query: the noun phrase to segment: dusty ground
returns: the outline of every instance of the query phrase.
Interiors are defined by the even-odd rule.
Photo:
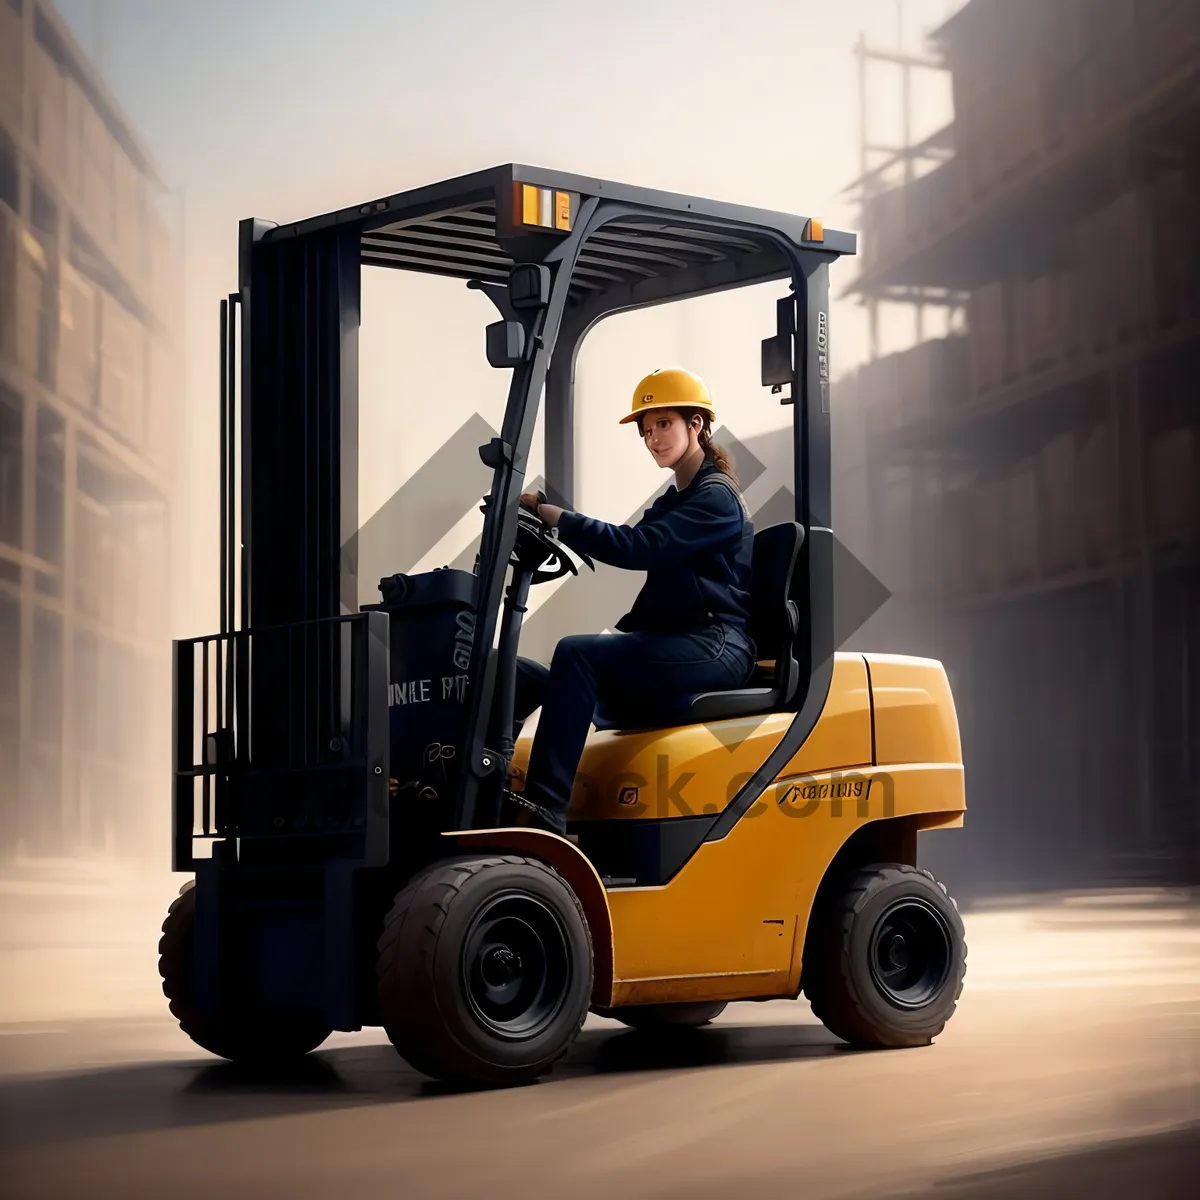
[[[1164,896],[1091,897],[969,915],[970,972],[960,1011],[936,1045],[921,1051],[851,1053],[815,1023],[803,1002],[732,1006],[713,1027],[668,1045],[593,1017],[569,1058],[550,1078],[532,1087],[497,1093],[453,1094],[415,1075],[374,1032],[336,1037],[290,1079],[249,1079],[197,1050],[165,1020],[139,923],[157,924],[133,897],[113,950],[33,941],[38,903],[26,902],[27,940],[8,938],[0,996],[0,1195],[152,1197],[515,1196],[560,1192],[573,1197],[865,1197],[933,1195],[949,1200],[1191,1197],[1200,1160],[1200,912]]]

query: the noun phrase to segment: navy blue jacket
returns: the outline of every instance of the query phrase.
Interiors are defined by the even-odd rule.
[[[560,540],[567,546],[617,568],[648,571],[646,581],[630,611],[617,622],[617,630],[669,632],[717,624],[738,629],[748,636],[753,527],[737,489],[712,463],[705,463],[682,492],[671,486],[644,514],[636,526],[616,526],[573,512],[563,512],[557,528]]]

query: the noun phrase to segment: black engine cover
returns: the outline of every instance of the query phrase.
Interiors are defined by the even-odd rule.
[[[460,570],[445,568],[411,576],[397,575],[381,580],[382,609],[390,615],[390,664],[388,694],[392,791],[395,815],[417,826],[433,822],[439,829],[450,814],[445,802],[452,795],[461,770],[469,691],[474,665],[471,660],[476,612],[476,576]]]

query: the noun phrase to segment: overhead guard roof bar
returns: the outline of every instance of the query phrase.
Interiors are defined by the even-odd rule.
[[[357,224],[361,229],[362,263],[460,278],[504,282],[513,263],[507,244],[530,231],[511,225],[511,199],[514,183],[527,183],[580,196],[593,196],[628,209],[589,236],[574,270],[568,309],[587,308],[604,313],[785,277],[790,273],[784,254],[770,234],[780,235],[800,249],[836,255],[855,252],[855,235],[827,229],[820,244],[804,242],[807,218],[510,164],[268,231],[266,240],[301,237],[332,225]]]

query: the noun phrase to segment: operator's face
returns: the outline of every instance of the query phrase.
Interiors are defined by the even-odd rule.
[[[702,426],[702,419],[696,415],[689,426],[678,412],[671,410],[662,410],[644,416],[642,420],[643,438],[648,449],[660,467],[672,469],[698,446],[698,434]]]

